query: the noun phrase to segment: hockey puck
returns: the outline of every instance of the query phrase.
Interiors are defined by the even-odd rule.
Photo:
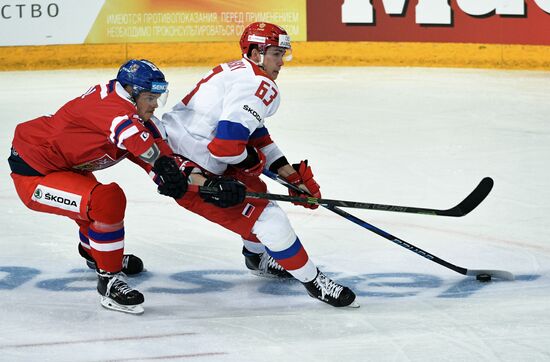
[[[476,279],[481,282],[487,282],[491,281],[491,276],[488,274],[480,274],[476,276]]]

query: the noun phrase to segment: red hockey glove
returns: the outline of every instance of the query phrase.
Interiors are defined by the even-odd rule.
[[[308,166],[307,160],[301,162],[298,164],[294,164],[292,165],[296,172],[297,173],[293,173],[286,177],[287,181],[292,184],[303,189],[310,195],[317,198],[321,198],[320,188],[316,181],[314,180],[312,171],[310,166]],[[314,204],[298,203],[293,203],[307,208],[314,209],[318,208],[319,205]],[[305,198],[308,195],[301,194],[293,190],[289,189],[289,196],[301,196]]]
[[[233,165],[241,175],[248,177],[257,177],[261,175],[266,163],[266,158],[264,154],[258,149],[254,147],[250,146],[246,146],[248,154],[244,160],[237,164]]]

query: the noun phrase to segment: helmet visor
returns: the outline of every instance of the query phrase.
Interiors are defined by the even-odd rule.
[[[151,90],[150,92],[154,94],[159,94],[158,98],[156,100],[159,106],[160,107],[164,107],[166,103],[169,91],[168,90],[168,82],[157,82],[153,81],[151,84]]]
[[[144,92],[140,93],[139,98],[139,102],[143,102],[147,104],[156,108],[157,107],[164,107],[166,104],[169,92],[167,89],[166,91],[162,93]]]

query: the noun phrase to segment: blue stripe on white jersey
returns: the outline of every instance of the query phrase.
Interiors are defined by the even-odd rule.
[[[217,124],[216,138],[224,140],[239,140],[244,141],[248,140],[250,133],[246,127],[239,123],[232,122],[227,120],[222,120]]]
[[[269,133],[266,127],[262,127],[258,128],[250,135],[250,139],[254,139],[263,137],[267,135],[269,135]]]

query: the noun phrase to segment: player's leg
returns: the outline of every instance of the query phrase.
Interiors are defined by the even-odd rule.
[[[90,248],[90,254],[97,264],[98,272],[98,291],[102,296],[102,304],[109,308],[132,313],[138,313],[143,311],[140,305],[143,301],[143,295],[137,291],[130,288],[122,278],[120,274],[124,247],[124,230],[123,223],[126,200],[123,192],[117,184],[103,185],[97,182],[94,177],[70,172],[58,172],[42,176],[24,176],[12,174],[13,179],[19,196],[26,206],[36,211],[66,216],[74,220],[81,220],[84,228],[87,223],[87,230]],[[114,305],[106,305],[109,300],[114,301]]]
[[[243,246],[242,253],[245,258],[245,265],[254,275],[266,277],[281,278],[292,278],[292,275],[287,271],[274,259],[267,253],[265,247],[256,236],[255,234],[251,233],[247,237],[243,237]]]
[[[300,241],[295,234],[285,213],[274,203],[261,199],[248,199],[241,205],[228,208],[219,208],[203,201],[197,193],[186,193],[183,198],[176,200],[180,205],[193,212],[242,236],[245,241],[245,247],[252,249],[248,252],[255,254],[267,254],[275,262],[304,284],[310,295],[334,306],[343,306],[354,305],[355,294],[348,288],[340,285],[331,280],[318,270],[314,263],[310,259]],[[254,238],[261,241],[261,245],[252,241]]]
[[[292,276],[267,253],[264,246],[253,232],[242,235],[243,246],[242,253],[245,259],[245,266],[254,274],[258,276],[276,278],[291,278]],[[226,173],[230,176],[236,177],[247,186],[247,190],[257,192],[267,192],[267,185],[258,177],[247,177],[239,173],[235,173],[230,170]],[[267,205],[267,201],[263,199],[260,212]],[[255,222],[260,213],[257,213],[253,218]]]
[[[79,227],[79,237],[80,241],[78,245],[78,252],[86,261],[87,266],[91,269],[96,270],[97,268],[97,264],[91,254],[91,248],[88,233],[91,222],[86,220],[75,220]],[[122,262],[122,272],[127,275],[134,275],[144,271],[144,266],[142,260],[138,257],[132,254],[124,254]]]
[[[266,248],[267,253],[294,277],[303,283],[309,295],[331,305],[338,307],[351,306],[355,307],[359,306],[355,302],[355,294],[350,289],[335,282],[322,273],[309,258],[307,253],[300,240],[296,235],[285,213],[279,206],[274,203],[270,203],[263,211],[254,225],[252,231]]]
[[[126,199],[123,191],[115,182],[107,185],[99,184],[92,190],[89,205],[88,216],[91,222],[88,229],[88,235],[91,257],[95,260],[98,276],[97,290],[101,295],[101,303],[104,307],[121,311],[138,314],[143,312],[141,305],[144,301],[143,295],[138,291],[130,288],[121,272],[123,268],[124,234],[124,218],[126,203]]]
[[[244,245],[242,251],[245,258],[245,265],[255,274],[261,276],[288,278],[292,276],[287,272],[272,258],[265,251],[264,247],[251,231],[254,224],[268,203],[268,200],[258,199],[246,199],[243,204],[228,208],[220,208],[206,202],[197,193],[187,192],[182,199],[175,200],[183,207],[229,230],[241,235]]]

